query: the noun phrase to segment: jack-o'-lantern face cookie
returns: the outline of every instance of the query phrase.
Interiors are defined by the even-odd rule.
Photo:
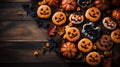
[[[101,62],[101,57],[99,53],[95,52],[90,52],[86,57],[86,62],[90,65],[96,66],[97,65]]]
[[[51,8],[49,6],[45,5],[42,5],[38,8],[37,13],[38,17],[41,18],[49,18],[51,15]]]
[[[116,43],[120,43],[120,29],[118,29],[114,30],[111,34],[111,37],[114,42]]]
[[[111,39],[110,35],[102,35],[102,37],[98,40],[97,40],[95,44],[98,48],[99,49],[105,51],[110,50],[112,48],[113,44],[112,40]]]
[[[91,51],[91,50],[93,46],[93,45],[92,41],[87,38],[83,38],[83,39],[79,41],[78,45],[78,49],[83,52],[87,52]]]
[[[73,42],[78,40],[80,36],[80,32],[79,29],[78,29],[75,27],[71,27],[67,29],[65,35],[64,34],[64,39],[66,39]]]
[[[111,30],[115,29],[117,24],[109,17],[105,17],[102,22],[105,28]]]
[[[83,26],[82,33],[87,37],[91,39],[93,41],[99,37],[100,35],[100,27],[96,26],[98,27],[94,27],[94,23],[93,22],[89,22],[91,23],[85,24]]]
[[[66,15],[62,12],[57,12],[53,15],[52,19],[53,23],[57,25],[63,25],[66,21]]]
[[[90,8],[86,11],[85,16],[86,18],[93,22],[95,22],[100,19],[101,15],[101,13],[99,9],[95,7],[92,7]]]
[[[84,20],[84,16],[82,15],[74,14],[70,14],[69,19],[70,22],[74,24],[81,24]]]

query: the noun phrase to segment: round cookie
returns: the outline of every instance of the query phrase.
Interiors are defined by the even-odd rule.
[[[70,22],[74,24],[81,24],[84,20],[84,15],[72,14],[74,13],[70,14],[69,19]]]
[[[78,43],[78,49],[83,52],[90,52],[93,46],[93,45],[92,41],[87,38],[85,38],[81,39]]]
[[[102,35],[102,36],[99,40],[95,41],[97,42],[95,43],[98,48],[99,49],[105,51],[110,50],[112,48],[113,44],[112,40],[111,39],[110,35]]]
[[[101,62],[101,57],[99,53],[95,52],[90,52],[86,57],[86,62],[90,65],[96,66],[97,65]]]
[[[120,28],[115,30],[111,33],[111,36],[112,40],[116,43],[120,43]]]
[[[112,30],[116,28],[117,24],[109,17],[105,17],[102,22],[105,28],[109,30]]]
[[[37,14],[39,18],[45,18],[45,19],[50,17],[51,15],[51,8],[47,5],[40,5],[42,6],[38,7]]]
[[[73,42],[78,40],[80,37],[80,33],[79,29],[78,29],[75,27],[71,27],[67,29],[65,35],[64,34],[64,39],[66,39]]]
[[[52,22],[57,25],[63,25],[66,21],[66,17],[65,13],[61,12],[56,12],[53,16],[52,18]]]
[[[99,9],[95,7],[92,7],[90,8],[86,11],[85,16],[86,18],[93,22],[95,22],[100,19],[101,15],[101,13]]]

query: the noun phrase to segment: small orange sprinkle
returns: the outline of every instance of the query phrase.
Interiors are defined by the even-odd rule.
[[[39,54],[39,52],[38,51],[34,51],[34,56],[38,56]]]
[[[68,25],[69,26],[73,26],[73,23],[70,22]]]
[[[79,7],[77,7],[77,11],[80,11],[82,9]]]
[[[48,43],[46,43],[46,47],[49,48],[50,46],[50,44]]]
[[[21,27],[20,26],[18,30],[20,33],[24,33],[24,29]]]

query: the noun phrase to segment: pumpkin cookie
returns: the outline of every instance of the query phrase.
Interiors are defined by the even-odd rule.
[[[53,15],[52,19],[53,23],[57,25],[63,25],[66,21],[66,17],[65,13],[61,12],[57,12]]]
[[[70,14],[69,19],[70,22],[74,24],[81,24],[84,20],[84,15],[72,14],[74,13]]]
[[[112,30],[116,28],[117,24],[109,17],[105,17],[102,22],[105,28],[109,30]]]
[[[47,5],[40,5],[42,6],[38,7],[37,14],[39,18],[49,18],[51,15],[51,8]]]
[[[75,44],[70,42],[65,42],[67,43],[63,43],[61,47],[61,49],[62,55],[68,58],[72,58],[76,56],[77,52],[77,48]]]
[[[87,52],[91,51],[91,50],[93,46],[93,45],[92,41],[87,38],[84,38],[80,40],[78,44],[78,49],[83,52]]]
[[[116,43],[120,43],[120,29],[118,29],[114,30],[111,34],[111,37],[114,42]]]
[[[99,20],[101,16],[101,13],[99,9],[95,7],[92,7],[90,8],[86,11],[85,16],[86,18],[93,22],[95,22]]]
[[[101,61],[101,57],[99,53],[95,52],[90,52],[86,57],[86,62],[91,65],[95,66],[99,64]]]
[[[75,27],[71,27],[67,29],[65,35],[64,34],[64,39],[66,39],[73,42],[78,40],[80,37],[80,33],[79,29],[78,29]]]
[[[102,35],[102,36],[99,40],[95,41],[97,42],[95,43],[98,48],[99,49],[105,51],[110,50],[112,48],[113,44],[112,40],[111,39],[110,35]]]
[[[87,37],[91,39],[93,41],[99,37],[100,35],[100,27],[96,26],[98,27],[94,27],[94,23],[93,22],[89,22],[91,23],[85,24],[83,26],[82,33]]]

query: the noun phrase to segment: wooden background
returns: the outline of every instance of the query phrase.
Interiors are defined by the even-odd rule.
[[[44,45],[47,41],[47,37],[48,37],[46,33],[47,33],[47,30],[42,28],[39,28],[34,20],[31,16],[27,15],[25,10],[23,9],[21,5],[24,4],[31,4],[31,0],[0,0],[0,63],[39,63],[52,64],[52,63],[56,64],[61,64],[62,62],[62,66],[66,66],[67,67],[72,66],[74,67],[74,65],[67,63],[65,63],[65,60],[59,56],[54,52],[53,51],[50,55],[48,52],[44,55],[40,55],[37,57],[34,56],[33,53],[36,50],[40,51],[40,46]],[[119,51],[120,45],[114,45],[116,46],[113,50],[113,61],[112,66],[116,66],[120,65],[120,49]],[[80,67],[90,67],[89,65],[78,63],[77,65]],[[25,29],[23,33],[20,33],[19,28]],[[19,12],[21,12],[24,14],[20,15],[16,14]],[[59,65],[55,65],[57,66]]]

